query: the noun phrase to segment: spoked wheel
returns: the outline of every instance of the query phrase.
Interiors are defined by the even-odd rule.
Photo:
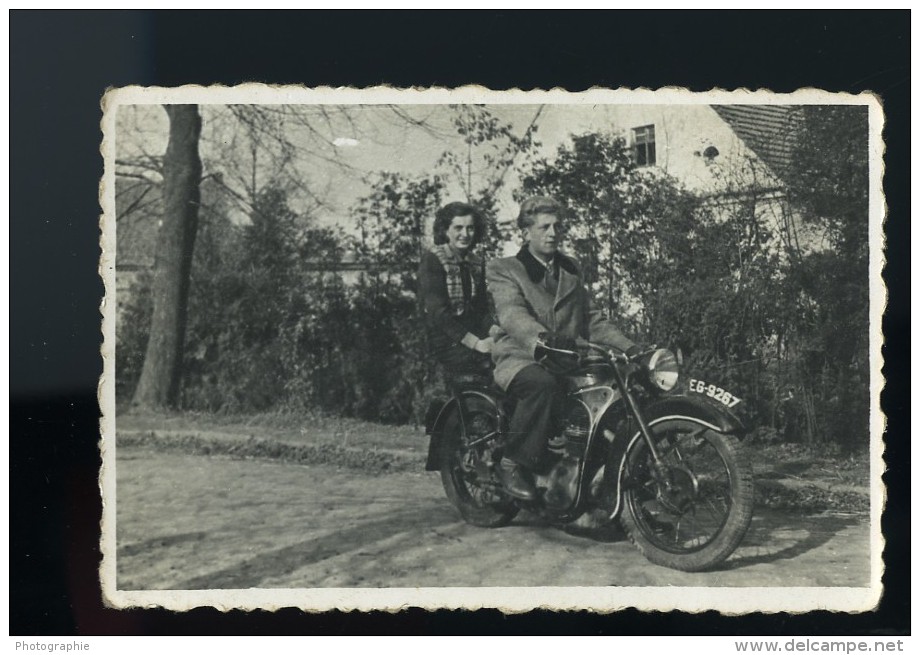
[[[456,506],[465,520],[472,524],[484,527],[498,527],[509,524],[520,510],[512,500],[502,492],[500,484],[492,472],[497,464],[499,455],[495,449],[499,418],[494,408],[480,397],[467,397],[464,421],[460,420],[459,412],[455,412],[445,426],[441,463],[442,482],[449,500]]]
[[[647,444],[642,437],[636,440],[627,457],[621,522],[630,538],[649,560],[660,565],[684,571],[699,571],[711,568],[726,559],[741,542],[751,521],[753,509],[753,476],[750,462],[741,444],[735,436],[714,431],[688,417],[663,421],[651,427],[662,464],[656,467]]]

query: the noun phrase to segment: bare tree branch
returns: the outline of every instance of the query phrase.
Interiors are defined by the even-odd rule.
[[[153,187],[148,185],[131,204],[122,211],[116,213],[116,222],[128,216],[133,212],[138,209],[144,199]]]
[[[425,118],[417,119],[408,114],[403,108],[397,105],[387,105],[386,107],[398,118],[404,123],[420,129],[432,136],[441,140],[454,136],[451,132],[447,132],[434,128],[428,120],[434,115],[435,111],[430,112]]]
[[[155,184],[158,182],[156,180],[152,180],[148,177],[142,174],[134,173],[126,171],[116,171],[116,178],[122,178],[137,179],[151,184]]]
[[[512,167],[517,157],[520,153],[519,150],[514,150],[511,155],[507,160],[505,165],[498,176],[494,179],[489,189],[489,194],[494,195],[502,185],[508,172]],[[540,105],[524,132],[521,138],[525,139],[531,134],[534,129],[536,124],[545,108],[545,105]],[[516,143],[510,143],[508,148],[516,148]]]

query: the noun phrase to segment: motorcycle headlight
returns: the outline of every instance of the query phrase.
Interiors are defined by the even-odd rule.
[[[665,391],[669,391],[675,387],[678,381],[679,375],[679,362],[677,357],[674,352],[666,349],[659,349],[654,351],[648,361],[648,370],[649,378],[656,386]]]

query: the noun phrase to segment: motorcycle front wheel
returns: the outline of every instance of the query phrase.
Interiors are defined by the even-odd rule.
[[[466,398],[465,422],[460,420],[459,412],[455,412],[446,423],[442,448],[440,472],[446,495],[468,523],[482,527],[499,527],[509,524],[519,512],[519,507],[503,492],[491,472],[498,457],[496,452],[499,416],[493,407],[481,398],[474,396]]]
[[[692,417],[674,417],[650,426],[661,462],[656,466],[645,439],[640,436],[627,452],[621,522],[630,539],[651,562],[670,568],[691,572],[711,569],[726,559],[742,541],[751,521],[754,499],[753,475],[750,461],[740,441],[733,435],[715,431]]]

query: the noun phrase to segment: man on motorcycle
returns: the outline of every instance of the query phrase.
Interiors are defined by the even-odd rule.
[[[591,309],[590,296],[575,261],[558,251],[563,235],[564,207],[555,199],[547,197],[530,197],[522,203],[517,223],[522,232],[524,244],[516,256],[492,260],[487,266],[488,288],[494,302],[498,325],[492,327],[494,379],[517,403],[509,425],[509,437],[500,466],[501,482],[510,495],[525,500],[533,500],[536,493],[531,472],[539,466],[549,440],[553,436],[564,390],[556,377],[534,361],[534,352],[539,340],[552,348],[575,350],[577,337],[607,344],[632,354],[640,348],[625,336],[598,311]]]

